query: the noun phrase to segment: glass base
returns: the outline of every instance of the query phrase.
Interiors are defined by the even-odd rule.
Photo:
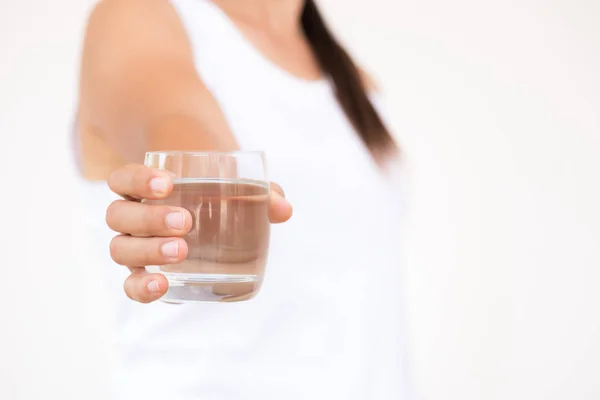
[[[161,299],[163,302],[179,304],[185,303],[208,302],[232,302],[248,300],[252,298],[257,294],[262,282],[262,277],[258,275],[206,274],[174,273],[161,272],[167,279],[169,283],[169,288],[167,292]]]

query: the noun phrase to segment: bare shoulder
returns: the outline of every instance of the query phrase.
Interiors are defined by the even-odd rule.
[[[140,21],[139,22],[159,20],[168,24],[172,17],[177,15],[169,0],[101,0],[96,3],[91,12],[90,17],[90,22],[99,23],[108,19],[109,21],[118,23],[124,19],[130,22]]]
[[[89,16],[84,44],[85,50],[103,50],[115,52],[127,52],[134,50],[138,55],[151,48],[155,52],[187,52],[189,46],[185,30],[175,10],[168,0],[102,0],[96,4]]]
[[[114,98],[119,93],[132,90],[131,85],[144,80],[146,90],[159,90],[158,86],[178,77],[190,80],[198,80],[195,70],[193,52],[185,28],[176,11],[168,0],[103,0],[96,4],[89,16],[84,39],[80,70],[80,102],[85,101],[98,105],[101,93]],[[143,88],[137,87],[137,92]]]

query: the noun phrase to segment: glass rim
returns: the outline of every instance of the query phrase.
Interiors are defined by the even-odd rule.
[[[144,154],[147,156],[157,156],[161,155],[172,156],[182,155],[189,156],[234,156],[257,155],[263,157],[265,156],[265,152],[261,150],[245,150],[223,151],[184,151],[171,150],[167,151],[149,151]]]

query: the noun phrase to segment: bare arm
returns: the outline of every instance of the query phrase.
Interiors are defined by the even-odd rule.
[[[83,117],[92,128],[124,162],[140,162],[145,151],[158,150],[232,150],[238,147],[218,105],[197,74],[191,49],[186,33],[174,9],[167,0],[104,0],[95,8],[90,17],[84,44],[80,88]]]
[[[195,69],[192,51],[183,27],[175,11],[167,0],[104,0],[95,8],[90,17],[84,44],[80,88],[80,119],[85,121],[86,134],[98,136],[93,142],[108,148],[108,156],[118,159],[116,163],[109,163],[104,152],[97,158],[117,168],[110,175],[108,183],[112,190],[127,199],[115,201],[107,210],[107,224],[114,230],[121,233],[111,242],[111,256],[115,262],[129,267],[131,274],[124,285],[128,297],[141,302],[150,302],[160,298],[166,292],[168,283],[163,275],[147,273],[142,265],[163,265],[180,262],[187,257],[187,243],[181,238],[190,228],[193,222],[189,211],[175,207],[143,204],[132,199],[157,199],[167,197],[174,186],[171,178],[164,172],[129,163],[139,163],[143,158],[144,152],[154,150],[232,150],[238,147],[217,103],[200,79]],[[290,218],[292,209],[275,184],[272,192],[269,213],[271,222],[283,222]],[[177,215],[177,223],[173,225],[169,215]],[[164,247],[169,243],[178,245]]]

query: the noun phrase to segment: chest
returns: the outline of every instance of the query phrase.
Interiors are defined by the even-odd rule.
[[[368,151],[340,108],[331,90],[325,86],[310,86],[301,91],[287,91],[283,88],[271,87],[259,87],[246,80],[245,88],[240,88],[240,83],[234,87],[230,85],[220,85],[212,91],[217,99],[231,129],[242,149],[266,151],[269,178],[286,186],[286,191],[293,190],[290,185],[306,188],[327,188],[331,192],[355,191],[357,182],[380,181],[380,174]]]

